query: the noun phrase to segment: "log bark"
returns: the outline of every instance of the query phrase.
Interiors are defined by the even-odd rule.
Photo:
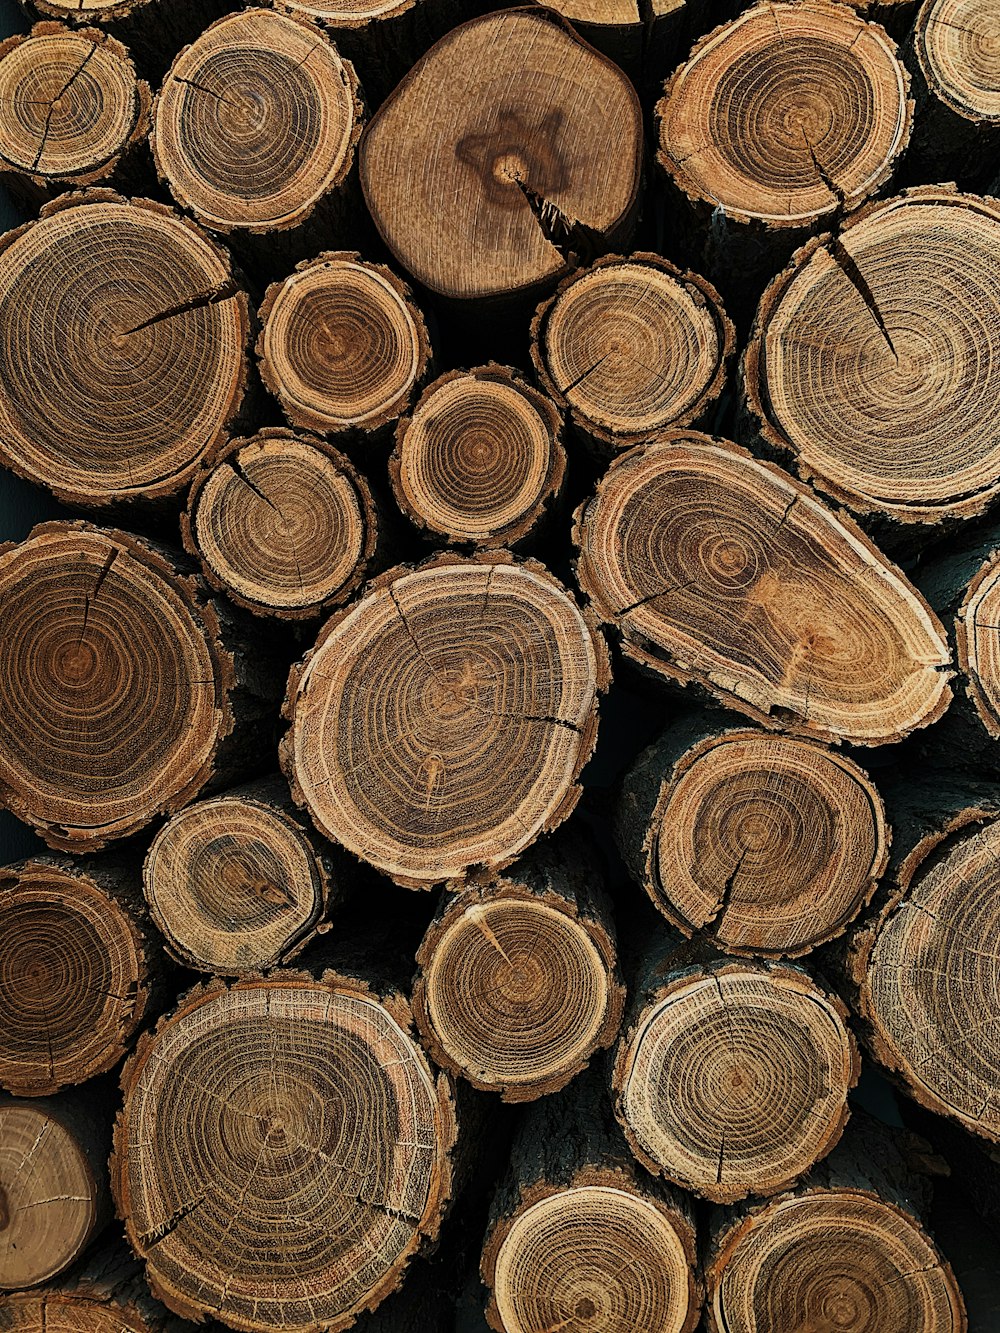
[[[377,514],[368,483],[345,456],[317,437],[271,426],[248,438],[231,439],[203,460],[193,482],[180,526],[185,549],[198,559],[207,581],[252,614],[290,620],[310,619],[329,612],[350,599],[364,581],[373,562],[379,538]]]
[[[702,716],[677,722],[637,760],[624,779],[616,817],[617,842],[631,874],[670,923],[688,937],[700,933],[717,948],[732,955],[799,956],[841,934],[870,900],[888,862],[889,833],[883,801],[868,775],[851,760],[812,742],[755,731],[728,729],[720,733]]]
[[[768,278],[809,235],[870,198],[890,180],[909,139],[912,114],[907,73],[884,30],[829,0],[805,0],[801,3],[758,3],[701,40],[668,82],[657,110],[658,162],[671,185],[673,242],[693,267],[716,283],[731,314],[744,326]]]
[[[54,21],[37,22],[28,34],[16,34],[0,44],[0,100],[6,109],[0,128],[0,182],[32,212],[63,191],[90,185],[116,185],[133,193],[147,194],[152,178],[146,146],[150,125],[151,93],[148,83],[138,78],[129,53],[123,45],[96,28],[72,29]]]
[[[349,224],[362,224],[351,170],[364,116],[355,69],[313,23],[268,9],[252,8],[219,18],[177,56],[154,103],[151,143],[158,173],[178,204],[211,230],[223,234],[249,267],[272,276],[346,233]]]
[[[506,1102],[530,1101],[562,1088],[584,1068],[596,1050],[606,1048],[619,1033],[624,997],[617,965],[616,933],[594,849],[563,835],[530,849],[506,874],[474,881],[443,898],[417,954],[418,971],[413,994],[414,1015],[425,1045],[438,1064],[483,1090],[499,1092]]]
[[[619,68],[581,41],[564,21],[542,7],[502,10],[464,24],[427,52],[375,115],[360,144],[360,180],[375,224],[392,253],[417,280],[442,298],[499,315],[532,303],[572,266],[567,256],[585,257],[627,243],[636,222],[643,145],[640,107],[635,92]]]
[[[848,1117],[847,1094],[859,1076],[860,1062],[843,1003],[799,968],[777,963],[697,962],[690,948],[672,949],[667,935],[654,935],[630,984],[631,1012],[617,1049],[613,1077],[615,1111],[637,1160],[649,1170],[712,1201],[730,1203],[752,1194],[769,1195],[788,1187],[837,1144]]]
[[[234,1329],[255,1330],[286,1326],[333,1333],[350,1325],[360,1310],[374,1306],[398,1285],[410,1256],[435,1237],[451,1190],[451,1153],[457,1136],[454,1103],[447,1075],[435,1074],[412,1036],[410,1006],[399,993],[379,994],[365,982],[331,972],[318,981],[305,974],[283,972],[268,978],[196,987],[139,1047],[123,1073],[124,1107],[116,1126],[111,1181],[131,1246],[143,1260],[153,1294],[184,1318],[218,1317]]]
[[[706,1310],[710,1333],[755,1333],[762,1329],[835,1330],[856,1333],[875,1328],[908,1333],[965,1333],[967,1322],[962,1296],[950,1267],[921,1223],[921,1192],[895,1134],[868,1118],[854,1121],[844,1139],[796,1191],[740,1213],[723,1214],[716,1220],[706,1264]]]
[[[558,498],[566,473],[566,456],[562,441],[562,418],[555,406],[517,371],[494,363],[464,371],[451,371],[435,380],[422,394],[412,413],[399,422],[388,470],[398,507],[429,540],[474,548],[512,547],[529,543]]]
[[[7,233],[0,241],[0,462],[72,505],[99,507],[174,496],[188,483],[200,457],[236,420],[246,391],[249,312],[246,295],[237,286],[228,255],[194,224],[152,200],[127,200],[108,191],[93,190],[64,196],[42,209],[42,219]]]
[[[170,818],[152,842],[143,867],[144,889],[151,911],[172,955],[190,968],[219,975],[238,975],[275,967],[293,957],[328,925],[324,921],[329,908],[344,897],[350,886],[350,868],[334,862],[328,850],[299,822],[285,783],[277,775],[195,803]]]
[[[765,443],[826,494],[888,528],[941,524],[978,516],[997,497],[1000,438],[988,408],[1000,390],[1000,364],[984,331],[996,323],[996,287],[1000,248],[1000,204],[940,186],[924,186],[863,210],[845,222],[838,237],[816,237],[769,286],[761,303],[744,361],[745,408]],[[957,282],[963,299],[954,300]]]
[[[919,0],[847,0],[863,17],[882,26],[897,43],[902,43],[910,32],[919,4]]]
[[[107,1160],[110,1143],[110,1120],[76,1093],[67,1093],[40,1102],[0,1096],[0,1291],[34,1287],[53,1278],[70,1266],[109,1220],[111,1213],[107,1174]],[[5,1310],[0,1303],[0,1324]]]
[[[262,329],[256,345],[262,379],[291,424],[367,447],[380,441],[411,406],[431,367],[431,346],[425,322],[409,288],[386,266],[364,262],[356,252],[327,252],[299,264],[291,275],[269,287],[259,313]]]
[[[642,1175],[631,1160],[609,1108],[603,1070],[594,1068],[562,1093],[534,1104],[526,1116],[513,1146],[510,1168],[495,1197],[482,1262],[482,1278],[492,1291],[486,1317],[497,1333],[580,1326],[602,1333],[625,1327],[640,1333],[690,1333],[698,1323],[702,1294],[694,1273],[695,1233],[692,1205],[680,1192]]]
[[[921,596],[850,520],[823,506],[807,487],[728,442],[689,432],[670,432],[648,446],[637,446],[617,459],[576,517],[577,577],[598,618],[615,629],[627,657],[655,675],[700,689],[767,726],[814,738],[873,746],[896,740],[942,716],[950,699],[947,668],[951,660],[943,629]]]
[[[158,815],[179,809],[211,783],[229,781],[261,764],[261,743],[274,728],[268,717],[279,686],[262,648],[250,645],[230,610],[208,600],[203,585],[186,570],[181,557],[140,537],[78,521],[38,525],[25,542],[0,547],[0,598],[4,604],[5,630],[0,651],[0,801],[56,849],[89,852],[139,831]]]
[[[327,622],[312,650],[290,677],[284,712],[292,725],[282,742],[282,764],[295,796],[322,832],[405,887],[422,888],[463,876],[472,865],[501,870],[541,834],[561,824],[580,799],[579,775],[595,744],[598,698],[610,681],[604,640],[562,586],[537,562],[517,563],[504,551],[464,560],[443,554],[415,568],[397,567],[373,582],[359,601]]]
[[[162,989],[163,971],[158,954],[159,942],[146,922],[139,878],[133,866],[109,857],[82,863],[41,857],[0,868],[0,1011],[5,1016],[0,1032],[0,1086],[18,1096],[47,1097],[67,1085],[82,1083],[114,1067],[124,1055],[132,1037]]]
[[[605,451],[627,447],[667,428],[693,425],[707,419],[722,392],[735,348],[735,332],[714,287],[696,274],[683,272],[668,260],[647,252],[628,257],[610,256],[597,261],[589,270],[571,274],[561,282],[555,294],[540,305],[532,324],[532,359],[544,389],[567,411],[582,436]]]

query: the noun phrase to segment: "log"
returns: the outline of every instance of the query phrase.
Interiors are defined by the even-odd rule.
[[[198,559],[207,582],[252,614],[288,620],[312,619],[346,602],[362,584],[373,561],[380,531],[369,485],[345,456],[318,437],[270,426],[249,437],[229,440],[203,459],[192,485],[180,526],[185,549]]]
[[[897,43],[902,43],[910,31],[917,11],[919,0],[847,0],[863,17],[882,26]]]
[[[564,834],[531,849],[506,874],[474,880],[443,898],[418,951],[412,1006],[421,1037],[436,1063],[482,1090],[499,1092],[505,1102],[531,1101],[562,1088],[584,1068],[595,1051],[606,1048],[618,1035],[625,996],[617,968],[616,929],[593,850]]]
[[[728,729],[718,734],[703,717],[677,722],[637,760],[624,778],[616,819],[617,842],[631,874],[665,918],[687,937],[700,933],[717,949],[733,955],[800,956],[840,934],[870,901],[888,862],[889,833],[883,801],[868,775],[851,760],[813,742],[751,730]]]
[[[770,1195],[788,1187],[837,1143],[848,1117],[847,1094],[859,1077],[860,1062],[843,1003],[799,968],[777,963],[693,962],[690,949],[671,950],[666,937],[654,936],[630,986],[631,1014],[617,1048],[613,1077],[615,1111],[634,1154],[645,1168],[714,1202],[730,1203],[752,1194]]]
[[[492,363],[465,371],[449,371],[426,388],[411,414],[400,421],[388,470],[398,506],[429,541],[481,548],[522,546],[532,539],[557,500],[565,477],[566,466],[561,413],[518,372],[511,368]]]
[[[152,173],[148,171],[145,147],[149,132],[152,97],[148,83],[138,78],[130,55],[123,45],[96,28],[73,29],[50,20],[36,23],[28,34],[15,34],[0,45],[0,100],[6,109],[0,128],[0,182],[32,212],[64,190],[91,185],[120,185],[132,193],[146,193]]]
[[[743,367],[746,409],[766,444],[828,495],[889,528],[957,522],[981,514],[999,493],[1000,438],[987,407],[1000,391],[1000,359],[984,352],[996,316],[996,287],[1000,264],[1000,203],[955,192],[954,187],[926,186],[863,210],[844,223],[839,236],[811,240],[768,288],[758,311]]]
[[[169,953],[186,966],[218,975],[233,975],[273,968],[295,956],[322,929],[329,906],[343,898],[350,882],[348,867],[334,866],[329,854],[297,819],[285,782],[273,776],[190,805],[169,819],[153,840],[143,866],[143,885],[152,916],[165,938]]]
[[[668,81],[656,110],[659,166],[669,181],[674,245],[697,271],[706,273],[721,291],[731,314],[743,325],[768,279],[809,235],[865,202],[890,180],[909,139],[912,114],[908,75],[885,31],[841,5],[822,0],[772,4],[764,0],[702,39]]]
[[[111,1164],[112,1184],[130,1244],[143,1260],[152,1293],[184,1318],[217,1317],[239,1331],[291,1327],[335,1333],[396,1288],[408,1261],[421,1244],[433,1241],[451,1190],[450,1155],[457,1135],[453,1098],[447,1075],[435,1073],[412,1037],[409,1005],[399,993],[378,993],[365,982],[329,971],[318,981],[303,973],[279,972],[267,978],[195,987],[140,1045],[123,1073],[124,1108],[118,1120]]]
[[[877,1329],[933,1333],[966,1333],[965,1304],[951,1268],[921,1224],[920,1192],[892,1132],[867,1118],[864,1124],[853,1122],[845,1138],[798,1190],[750,1209],[718,1217],[706,1263],[706,1309],[709,1333],[755,1333],[765,1329],[857,1333]]]
[[[715,288],[696,274],[683,272],[668,260],[643,252],[624,258],[615,255],[598,260],[589,270],[573,273],[561,282],[555,294],[540,305],[532,324],[532,360],[543,387],[568,413],[582,436],[606,451],[627,447],[665,429],[702,423],[713,410],[725,385],[728,366],[735,349],[735,332]]]
[[[469,316],[472,304],[499,317],[523,310],[573,266],[570,254],[586,260],[602,249],[627,244],[636,221],[643,149],[641,111],[634,89],[617,66],[588,46],[555,13],[539,7],[502,10],[463,24],[434,46],[414,67],[379,110],[362,138],[359,158],[361,182],[370,213],[389,250],[419,282]]]
[[[39,1102],[0,1096],[0,1291],[34,1287],[53,1278],[70,1266],[105,1225],[111,1216],[106,1161],[110,1144],[110,1122],[73,1092]],[[0,1302],[0,1326],[6,1327],[4,1307]]]
[[[480,1271],[491,1292],[486,1318],[497,1333],[577,1327],[604,1333],[626,1328],[637,1333],[692,1333],[701,1315],[701,1288],[694,1275],[695,1229],[691,1202],[669,1187],[639,1173],[611,1116],[602,1069],[591,1069],[564,1092],[532,1105],[514,1142],[509,1169],[495,1196]]]
[[[577,578],[599,619],[616,630],[625,656],[654,675],[684,684],[697,683],[703,691],[770,728],[778,727],[806,737],[868,745],[886,744],[938,719],[947,709],[949,652],[942,626],[919,594],[849,518],[824,507],[809,488],[728,442],[689,432],[669,432],[656,442],[621,454],[601,480],[594,498],[577,512],[574,539],[579,550]]]
[[[66,504],[95,507],[175,496],[189,481],[200,456],[235,422],[247,385],[248,299],[236,284],[228,255],[192,223],[152,200],[127,200],[107,190],[65,195],[42,209],[41,219],[3,235],[0,248],[0,463],[48,489]]]
[[[67,1085],[82,1083],[118,1064],[159,990],[162,974],[157,940],[146,924],[138,875],[108,857],[82,864],[63,859],[38,857],[0,868],[0,1011],[5,1016],[0,1031],[0,1086],[18,1096],[47,1097]]]
[[[345,234],[349,222],[360,219],[349,180],[364,114],[355,70],[314,23],[268,9],[252,8],[219,18],[175,58],[154,103],[151,144],[158,173],[178,205],[215,232],[223,233],[249,266],[267,273],[287,272],[289,265]]]
[[[412,299],[411,290],[387,266],[363,262],[357,252],[327,252],[299,264],[291,275],[269,287],[259,313],[262,329],[256,346],[262,379],[293,425],[367,446],[378,442],[411,406],[430,368],[431,348],[424,318]]]
[[[371,583],[362,598],[327,621],[313,649],[290,675],[284,713],[291,725],[281,744],[282,765],[297,803],[306,806],[318,830],[405,887],[420,889],[463,876],[472,865],[498,870],[570,814],[580,796],[579,775],[595,744],[598,697],[610,683],[604,639],[562,586],[537,562],[516,563],[505,551],[465,559],[443,554],[415,568],[397,567]]]
[[[203,586],[185,571],[180,557],[140,537],[76,520],[38,525],[24,542],[0,546],[0,599],[4,607],[5,630],[0,647],[0,803],[34,828],[50,847],[77,852],[94,850],[139,831],[158,815],[181,808],[212,781],[224,782],[260,763],[262,732],[276,685],[261,647],[249,648],[225,608],[208,601]]]

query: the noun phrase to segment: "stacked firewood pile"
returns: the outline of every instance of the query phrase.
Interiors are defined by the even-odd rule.
[[[964,1295],[927,1226],[931,1173],[950,1170],[996,1212],[1000,1126],[1000,571],[1000,16],[995,0],[650,0],[578,0],[490,12],[468,0],[284,0],[238,9],[173,0],[30,0],[30,29],[0,44],[0,174],[25,220],[0,238],[0,463],[51,496],[54,517],[0,550],[0,803],[38,836],[38,853],[0,871],[0,1328],[35,1333],[156,1333],[193,1328],[415,1333],[693,1333],[963,1333]],[[905,1124],[891,1129],[854,1105],[863,1066],[893,1080]]]

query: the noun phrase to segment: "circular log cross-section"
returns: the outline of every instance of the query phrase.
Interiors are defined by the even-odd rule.
[[[149,133],[151,96],[148,84],[139,81],[126,48],[97,29],[71,30],[56,22],[37,23],[27,36],[16,35],[0,45],[0,102],[5,110],[0,125],[0,171],[27,177],[40,193],[109,179],[122,156]]]
[[[360,152],[361,181],[372,217],[392,253],[415,278],[440,296],[468,300],[534,291],[567,271],[564,249],[585,253],[599,243],[627,242],[635,217],[642,157],[642,115],[634,89],[617,66],[582,41],[564,21],[545,9],[522,8],[487,14],[458,27],[424,56],[382,106],[363,137]]]
[[[487,548],[512,544],[527,537],[562,487],[566,464],[560,416],[554,405],[515,371],[493,364],[466,371],[453,371],[439,378],[423,393],[411,417],[404,419],[397,429],[395,450],[388,463],[393,489],[401,509],[431,537]]]
[[[177,56],[156,99],[151,143],[158,171],[177,202],[212,230],[264,232],[298,227],[344,182],[350,170],[361,125],[361,107],[354,70],[315,26],[270,10],[253,8],[221,17]]]
[[[908,76],[891,41],[878,25],[867,24],[846,6],[823,0],[777,3],[764,0],[701,40],[668,82],[658,109],[660,162],[682,192],[704,208],[721,210],[727,218],[774,228],[808,228],[846,208],[857,207],[887,181],[909,138]]]
[[[683,272],[656,255],[637,254],[625,259],[610,256],[563,280],[556,294],[540,307],[532,326],[532,358],[544,388],[571,413],[574,422],[585,434],[606,447],[624,447],[671,426],[696,424],[718,399],[725,382],[727,362],[734,350],[735,334],[714,287],[696,275]]]
[[[933,523],[943,518],[977,516],[1000,492],[1000,429],[992,408],[1000,392],[1000,335],[994,333],[1000,313],[1000,202],[926,186],[863,211],[844,226],[838,239],[818,238],[808,243],[765,292],[745,359],[747,403],[769,444],[793,457],[801,474],[856,511],[888,514],[897,521]]]
[[[61,1272],[80,1255],[94,1232],[99,1214],[98,1183],[86,1154],[77,1139],[58,1117],[47,1112],[45,1102],[26,1102],[5,1099],[0,1102],[0,1290],[36,1286]],[[4,1306],[0,1303],[0,1327],[6,1327]]]
[[[190,967],[223,976],[273,967],[287,958],[313,930],[325,907],[329,889],[325,870],[302,828],[285,810],[249,793],[229,794],[194,803],[169,820],[153,840],[143,868],[144,888],[152,915],[175,955]]]
[[[964,150],[965,162],[977,171],[983,169],[982,150],[995,147],[1000,130],[1000,19],[992,0],[926,0],[917,17],[911,40],[918,65],[931,99],[951,112],[950,119],[932,114],[933,126],[945,140],[939,147],[943,152],[959,147]]]
[[[246,297],[235,287],[228,256],[195,226],[158,204],[95,192],[75,207],[73,195],[44,208],[40,220],[0,238],[0,461],[73,505],[99,506],[130,499],[173,495],[186,485],[200,456],[220,437],[240,406],[244,394],[249,318]]]
[[[327,434],[358,432],[371,435],[409,409],[430,360],[430,345],[423,317],[412,301],[410,289],[385,266],[362,262],[356,253],[328,252],[298,265],[292,275],[268,288],[260,313],[262,328],[257,345],[261,376],[292,424]]]
[[[133,1306],[103,1300],[99,1294],[85,1289],[78,1292],[55,1291],[38,1294],[20,1293],[7,1296],[0,1295],[0,1324],[7,1333],[157,1333],[157,1329]]]
[[[996,739],[1000,738],[1000,636],[996,628],[1000,622],[1000,552],[996,552],[986,561],[971,580],[955,619],[955,630],[958,664],[966,679],[968,692],[978,716],[989,735]]]
[[[239,605],[257,615],[296,619],[314,617],[347,601],[365,577],[377,543],[377,520],[369,487],[346,457],[317,438],[302,436],[282,428],[267,428],[253,437],[233,440],[207,458],[195,479],[181,524],[185,548],[199,559],[206,578]]]
[[[810,1189],[753,1210],[716,1238],[707,1269],[707,1308],[711,1333],[760,1333],[764,1330],[827,1330],[831,1333],[966,1333],[964,1304],[952,1272],[924,1230],[909,1214],[865,1191],[849,1189]]]
[[[449,1082],[435,1073],[409,1033],[410,1011],[398,995],[380,1002],[365,986],[328,973],[322,982],[293,974],[275,974],[270,980],[196,988],[139,1048],[123,1073],[124,1107],[117,1125],[111,1175],[130,1241],[160,1299],[185,1318],[217,1317],[233,1329],[254,1331],[290,1327],[335,1333],[395,1288],[409,1259],[425,1237],[434,1238],[450,1189],[450,1155],[456,1132]]]
[[[616,1114],[639,1161],[649,1169],[713,1201],[727,1203],[755,1194],[770,1194],[789,1185],[835,1146],[848,1117],[847,1094],[859,1075],[859,1058],[842,1003],[818,988],[804,973],[784,966],[728,965],[685,972],[653,994],[619,1045],[614,1074]]]
[[[619,630],[625,654],[653,672],[683,683],[694,682],[763,724],[821,738],[878,746],[939,719],[952,698],[946,671],[950,658],[944,631],[922,597],[847,517],[834,514],[805,486],[726,441],[679,431],[620,455],[599,483],[595,497],[577,514],[578,577],[599,618]]]
[[[292,672],[286,707],[292,725],[282,744],[282,760],[294,794],[322,832],[407,887],[422,888],[463,875],[471,865],[499,868],[568,816],[579,797],[578,777],[596,738],[598,694],[609,684],[605,644],[564,588],[537,563],[513,564],[505,553],[476,560],[439,557],[415,569],[398,568],[381,577],[356,604],[329,621],[302,667]]]
[[[147,1001],[146,962],[143,940],[128,912],[86,874],[55,862],[27,861],[0,870],[0,1086],[19,1096],[48,1096],[65,1085],[80,1083],[111,1068],[124,1054],[128,1041],[142,1019]]]
[[[0,600],[4,608],[4,633],[0,641],[0,802],[38,830],[50,845],[73,851],[92,850],[138,831],[159,812],[185,805],[208,781],[219,742],[233,725],[228,698],[234,667],[218,643],[218,628],[210,607],[197,604],[191,582],[179,577],[165,558],[131,535],[75,522],[40,525],[24,542],[0,548]]]
[[[687,936],[701,931],[724,953],[774,956],[802,954],[841,933],[871,897],[888,860],[888,833],[882,800],[868,776],[850,760],[811,742],[748,730],[705,740],[687,751],[664,782],[647,831],[644,885],[657,908]]]

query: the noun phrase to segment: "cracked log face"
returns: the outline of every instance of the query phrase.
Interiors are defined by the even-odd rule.
[[[706,1273],[710,1333],[757,1333],[761,1330],[834,1330],[838,1333],[966,1333],[965,1306],[951,1270],[917,1220],[871,1193],[852,1189],[811,1189],[753,1210],[715,1239]]]
[[[847,1094],[858,1078],[860,1065],[856,1045],[846,1025],[846,1008],[796,968],[731,964],[687,970],[652,994],[619,1046],[614,1072],[615,1110],[635,1155],[648,1169],[713,1201],[727,1204],[753,1194],[770,1194],[790,1184],[834,1147],[848,1118]]]
[[[434,1238],[450,1189],[450,1155],[456,1132],[448,1078],[434,1072],[410,1034],[410,1009],[398,995],[379,1000],[364,985],[329,973],[322,981],[280,972],[267,980],[196,988],[139,1048],[122,1075],[125,1103],[116,1130],[111,1176],[130,1242],[144,1260],[153,1292],[184,1318],[217,1317],[236,1330],[340,1330],[394,1289],[422,1238]]]
[[[913,34],[914,47],[921,71],[931,92],[965,120],[1000,125],[1000,17],[992,0],[929,0],[919,11]]]
[[[368,485],[346,457],[317,438],[269,427],[250,438],[238,438],[210,456],[196,476],[181,525],[185,548],[199,559],[207,580],[241,606],[257,615],[296,619],[314,617],[346,601],[363,581],[378,541],[376,515]]]
[[[554,405],[515,370],[491,363],[468,371],[452,371],[436,380],[422,395],[412,415],[400,423],[388,469],[400,509],[429,536],[481,547],[503,546],[527,537],[562,487],[566,466],[561,417]]]
[[[968,811],[963,826],[943,837],[927,839],[903,865],[899,893],[875,922],[860,932],[853,943],[851,965],[871,1049],[878,1061],[904,1081],[913,1097],[936,1113],[951,1116],[972,1132],[1000,1143],[1000,1031],[995,1019],[1000,1005],[995,939],[1000,870],[1000,823]]]
[[[297,266],[290,276],[269,288],[259,314],[263,328],[257,344],[262,379],[292,424],[323,433],[361,432],[369,434],[393,421],[410,408],[430,361],[430,345],[423,317],[411,299],[411,290],[385,266],[365,263],[353,252],[328,252]]]
[[[997,628],[1000,624],[1000,552],[996,552],[986,561],[971,581],[955,620],[955,630],[958,662],[967,682],[966,688],[981,722],[991,737],[1000,739],[1000,645]]]
[[[228,696],[233,665],[219,645],[212,608],[198,604],[192,584],[137,537],[76,522],[40,525],[25,542],[0,548],[0,599],[4,608],[4,633],[0,641],[0,800],[54,847],[86,852],[138,831],[159,812],[174,809],[192,799],[209,779],[218,744],[233,725]],[[136,747],[136,726],[140,721],[142,745]]]
[[[60,1273],[81,1254],[94,1231],[98,1216],[98,1186],[85,1153],[68,1128],[46,1111],[44,1102],[0,1101],[0,1290],[34,1286]],[[0,1327],[7,1328],[5,1301],[0,1297]],[[15,1319],[14,1328],[23,1326]]]
[[[186,485],[198,460],[235,415],[244,394],[249,317],[246,297],[234,284],[228,255],[191,223],[151,200],[128,201],[103,190],[63,197],[42,210],[42,219],[5,235],[0,242],[0,461],[70,504],[88,506],[173,495]]]
[[[994,408],[1000,389],[1000,346],[990,332],[998,318],[996,290],[1000,275],[1000,203],[931,185],[870,208],[845,225],[838,239],[818,238],[799,250],[789,268],[773,281],[761,302],[745,362],[746,399],[768,442],[792,457],[800,473],[833,497],[864,513],[882,513],[904,523],[934,523],[946,517],[964,518],[979,515],[1000,491],[1000,429]]]
[[[693,682],[763,724],[830,740],[873,746],[895,740],[941,717],[951,699],[947,669],[950,659],[944,631],[922,597],[846,516],[835,515],[805,486],[726,441],[674,431],[652,445],[635,447],[615,461],[577,517],[578,579],[600,619],[618,630],[625,654],[652,671],[682,683]]]
[[[0,1076],[0,1086],[19,1096],[48,1096],[66,1085],[80,1083],[111,1068],[123,1056],[130,1038],[142,1019],[148,997],[145,948],[134,922],[122,906],[82,872],[50,862],[28,861],[0,870]]]
[[[0,1295],[0,1326],[10,1333],[155,1333],[148,1321],[133,1307],[105,1301],[90,1292],[46,1292],[38,1295],[24,1294]]]
[[[802,954],[842,932],[870,898],[887,861],[888,833],[882,801],[871,780],[855,763],[811,742],[747,730],[700,742],[684,755],[662,787],[647,836],[646,889],[657,908],[688,937],[699,931],[726,953],[775,955]]]
[[[212,229],[224,232],[241,229],[261,232],[295,227],[306,220],[320,201],[344,182],[352,164],[363,117],[354,70],[324,35],[309,23],[269,10],[250,9],[220,18],[175,59],[155,102],[152,143],[157,169],[176,201]]]
[[[770,227],[803,227],[863,202],[887,181],[910,136],[909,79],[885,30],[865,22],[845,6],[818,0],[796,4],[760,3],[701,40],[669,81],[657,109],[660,164],[690,199],[721,210],[732,220],[761,222]]]
[[[538,563],[514,564],[506,553],[465,561],[444,555],[414,569],[402,566],[381,577],[354,606],[332,618],[290,681],[285,711],[292,725],[282,744],[282,761],[294,794],[323,833],[407,887],[422,888],[463,875],[472,864],[499,868],[568,816],[581,794],[577,779],[596,742],[598,694],[607,688],[609,677],[604,641],[562,586]]]
[[[572,274],[561,283],[557,293],[539,308],[532,326],[532,358],[545,390],[570,413],[577,428],[606,447],[625,447],[668,427],[694,424],[715,404],[726,382],[726,364],[735,349],[735,334],[714,287],[703,278],[682,271],[666,260],[652,254],[636,254],[627,259],[614,256],[599,260],[589,270]]]
[[[454,29],[422,58],[380,109],[362,140],[360,158],[361,181],[371,214],[391,251],[413,276],[439,295],[468,300],[534,290],[567,271],[567,253],[626,238],[635,217],[642,155],[641,110],[634,90],[618,67],[580,40],[567,25],[545,10],[515,9],[488,14]]]
[[[5,107],[0,126],[0,168],[59,185],[88,184],[109,175],[122,153],[148,133],[151,97],[148,85],[137,80],[135,69],[124,46],[96,29],[71,30],[51,21],[36,24],[27,36],[13,36],[0,46],[0,103]]]

